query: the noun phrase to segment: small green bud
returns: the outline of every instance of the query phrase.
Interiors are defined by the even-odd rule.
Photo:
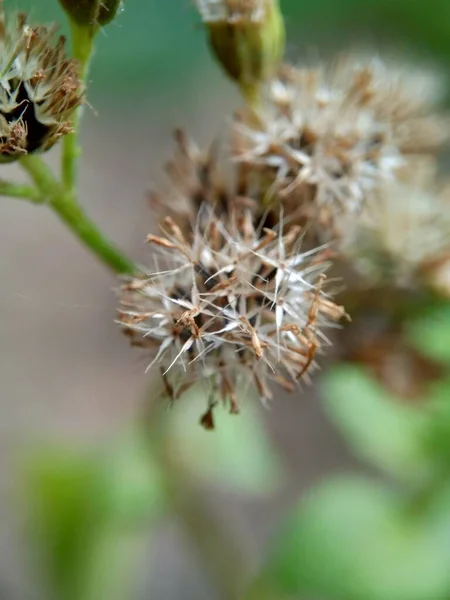
[[[105,25],[113,20],[122,3],[122,0],[58,0],[70,18],[74,20],[77,24],[86,26]]]
[[[244,91],[254,90],[271,77],[279,65],[284,53],[285,34],[283,17],[279,5],[279,0],[197,0],[197,4],[205,25],[208,30],[210,44],[217,58],[228,75],[241,86]]]

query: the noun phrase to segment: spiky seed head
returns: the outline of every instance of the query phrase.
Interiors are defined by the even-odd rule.
[[[333,220],[337,214],[359,211],[372,191],[385,182],[395,179],[397,172],[414,156],[433,151],[449,137],[449,119],[435,115],[436,89],[426,78],[404,70],[396,71],[385,66],[378,60],[364,61],[343,57],[333,65],[314,69],[299,69],[287,66],[282,69],[278,77],[265,88],[262,105],[256,110],[245,109],[236,120],[233,133],[235,159],[260,172],[271,185],[268,197],[271,201],[283,201],[285,214],[299,213],[317,218],[321,224]]]
[[[62,36],[55,40],[55,27],[37,26],[29,26],[23,13],[19,15],[15,24],[6,21],[0,4],[0,161],[5,162],[13,161],[27,153],[49,150],[59,138],[72,130],[71,119],[74,112],[83,102],[84,87],[78,76],[78,67],[76,62],[65,57],[64,40]]]
[[[272,398],[268,380],[274,380],[290,391],[313,369],[316,352],[328,342],[324,329],[345,315],[343,309],[333,303],[324,290],[324,275],[328,254],[324,249],[305,252],[300,251],[301,233],[298,227],[284,230],[282,218],[276,229],[259,230],[254,227],[252,212],[238,205],[230,207],[230,217],[217,218],[211,208],[206,206],[201,209],[197,225],[190,242],[170,217],[163,222],[163,236],[149,235],[148,240],[157,252],[154,270],[145,278],[130,278],[122,287],[119,322],[135,345],[153,350],[154,355],[149,367],[160,367],[169,395],[176,399],[199,378],[209,384],[211,398],[220,397],[233,413],[239,412],[240,393],[245,386],[253,385],[264,400]],[[202,419],[203,424],[212,426],[212,404]]]
[[[208,206],[218,218],[228,217],[229,207],[237,204],[250,210],[253,216],[253,222],[270,228],[277,225],[280,213],[279,206],[267,206],[265,200],[267,185],[261,181],[261,174],[250,166],[234,161],[228,143],[217,140],[205,150],[200,148],[182,129],[175,130],[176,148],[174,154],[164,167],[168,181],[162,190],[152,190],[149,194],[149,203],[152,210],[160,219],[166,216],[171,216],[181,228],[189,240],[198,223],[198,218],[202,219],[206,213],[201,207]],[[293,224],[290,217],[289,224]]]
[[[258,88],[262,83],[270,78],[278,67],[284,53],[284,44],[285,40],[284,23],[278,0],[196,0],[197,6],[208,33],[210,45],[216,57],[226,73],[248,93]]]

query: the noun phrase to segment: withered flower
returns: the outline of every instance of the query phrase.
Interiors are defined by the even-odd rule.
[[[160,217],[171,216],[182,229],[188,239],[194,230],[198,220],[206,212],[199,209],[205,205],[211,208],[218,217],[227,216],[229,207],[238,198],[252,211],[254,223],[261,223],[265,226],[269,227],[278,222],[279,207],[270,208],[264,205],[264,192],[259,175],[245,165],[237,164],[231,160],[229,148],[217,141],[206,150],[201,150],[193,140],[182,129],[177,129],[174,134],[176,145],[175,153],[165,166],[165,172],[170,183],[162,191],[152,190],[149,195],[150,206]]]
[[[63,36],[55,39],[55,26],[28,26],[25,14],[19,14],[15,24],[5,20],[0,1],[0,161],[7,162],[15,160],[27,153],[49,150],[59,138],[72,131],[71,120],[73,113],[83,101],[83,85],[80,81],[76,62],[65,57],[64,42]]]
[[[371,285],[389,285],[395,287],[419,288],[426,283],[450,296],[448,271],[450,262],[450,184],[438,180],[436,176],[436,166],[433,160],[421,160],[415,162],[406,170],[401,173],[401,179],[383,184],[370,199],[357,219],[347,218],[338,223],[343,232],[340,242],[342,252]]]
[[[277,228],[260,230],[254,226],[252,211],[237,203],[229,207],[229,217],[218,218],[206,204],[200,211],[197,227],[189,241],[171,218],[166,218],[162,226],[164,237],[149,235],[148,240],[158,252],[154,271],[144,278],[132,278],[123,285],[121,294],[120,323],[135,345],[153,350],[155,356],[148,367],[159,366],[165,381],[167,392],[172,398],[177,398],[196,381],[203,380],[210,391],[210,403],[201,422],[207,427],[213,426],[212,410],[219,397],[233,413],[239,412],[240,394],[248,385],[254,385],[263,401],[272,398],[268,382],[274,380],[289,391],[295,390],[298,381],[308,374],[315,365],[314,358],[317,351],[328,342],[324,329],[344,315],[343,309],[335,305],[324,291],[324,274],[328,253],[322,249],[306,252],[300,252],[301,233],[297,227],[284,231],[282,219]]]
[[[433,151],[449,137],[449,121],[435,114],[435,106],[439,93],[432,79],[421,74],[389,69],[377,60],[362,62],[344,57],[330,66],[313,69],[284,67],[279,76],[266,87],[261,107],[256,110],[244,109],[235,121],[233,135],[235,159],[259,171],[269,183],[268,201],[283,200],[286,214],[297,211],[301,214],[320,218],[321,223],[329,222],[338,214],[359,211],[372,191],[387,181],[395,179],[398,171],[412,157]]]

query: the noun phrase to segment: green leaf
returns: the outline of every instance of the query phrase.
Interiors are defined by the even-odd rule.
[[[89,545],[92,532],[96,526],[95,509],[91,498],[96,498],[96,468],[93,462],[64,448],[55,448],[36,455],[28,472],[27,483],[27,496],[31,504],[32,515],[32,524],[35,530],[31,532],[36,543],[36,551],[51,586],[62,599],[76,598],[76,592],[71,588],[80,578],[85,549]]]
[[[342,365],[333,369],[325,378],[323,386],[325,394],[324,406],[327,413],[358,457],[364,458],[380,468],[402,479],[411,480],[420,480],[427,476],[432,468],[431,460],[427,448],[426,440],[428,424],[427,414],[419,409],[401,403],[390,396],[386,390],[357,366]]]
[[[149,454],[149,450],[139,430],[131,430],[110,444],[95,451],[82,454],[63,446],[36,453],[28,471],[27,496],[31,502],[34,544],[50,588],[59,600],[96,600],[103,598],[118,600],[129,597],[135,577],[136,563],[146,539],[147,526],[161,513],[165,504],[163,477]]]
[[[417,517],[406,509],[403,499],[378,483],[363,479],[345,477],[334,479],[312,491],[295,509],[287,521],[268,563],[266,577],[274,582],[282,596],[304,593],[328,594],[334,598],[351,600],[442,600],[450,595],[450,571],[449,566],[450,532],[448,526],[450,514],[450,503],[445,503],[445,509],[435,514],[434,519]],[[443,521],[446,525],[444,536],[442,526]]]
[[[420,318],[416,318],[407,324],[406,334],[411,343],[423,354],[431,359],[450,366],[450,305],[448,304],[431,311]]]
[[[284,470],[279,458],[267,435],[266,429],[261,417],[259,401],[253,397],[243,398],[241,414],[231,416],[224,407],[219,405],[214,409],[215,431],[207,431],[199,425],[199,416],[205,412],[207,400],[203,386],[196,386],[182,397],[172,409],[169,435],[186,470],[195,476],[224,488],[251,495],[262,495],[275,492],[284,481]]]

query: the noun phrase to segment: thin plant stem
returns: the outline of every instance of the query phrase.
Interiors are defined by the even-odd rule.
[[[76,186],[78,170],[78,163],[81,152],[79,141],[79,132],[83,106],[76,111],[73,122],[73,132],[65,136],[62,143],[62,162],[61,167],[63,184],[68,190],[73,191]],[[80,77],[86,85],[90,63],[94,48],[94,41],[98,28],[95,26],[80,26],[71,19],[70,25],[71,29],[72,51],[72,55],[78,62],[80,66]]]
[[[237,542],[230,533],[230,529],[215,514],[179,458],[167,425],[170,414],[154,401],[155,391],[153,387],[148,395],[148,401],[142,418],[149,443],[150,450],[162,469],[172,511],[178,519],[203,566],[206,574],[216,586],[222,600],[239,600],[242,596],[243,584],[248,572],[247,560]]]
[[[12,198],[24,199],[36,204],[43,204],[45,197],[36,187],[26,184],[18,184],[11,182],[0,180],[0,195]]]
[[[275,592],[272,587],[269,583],[265,582],[263,578],[259,578],[254,580],[241,596],[239,600],[284,600],[287,598],[285,596]]]
[[[115,248],[90,219],[78,203],[74,193],[66,189],[54,179],[52,172],[39,156],[33,155],[26,155],[21,160],[21,165],[31,178],[40,192],[46,199],[48,205],[83,244],[88,248],[105,264],[118,274],[128,274],[138,271],[132,262],[119,250]]]
[[[230,534],[230,530],[213,512],[200,491],[195,488],[184,469],[180,466],[172,453],[166,453],[161,461],[165,470],[169,494],[173,508],[178,516],[190,542],[196,551],[208,576],[216,585],[223,600],[237,600],[240,596],[246,574],[246,562],[236,541]]]
[[[256,113],[260,107],[261,99],[261,88],[259,84],[241,86],[241,92],[248,106],[252,108]]]

